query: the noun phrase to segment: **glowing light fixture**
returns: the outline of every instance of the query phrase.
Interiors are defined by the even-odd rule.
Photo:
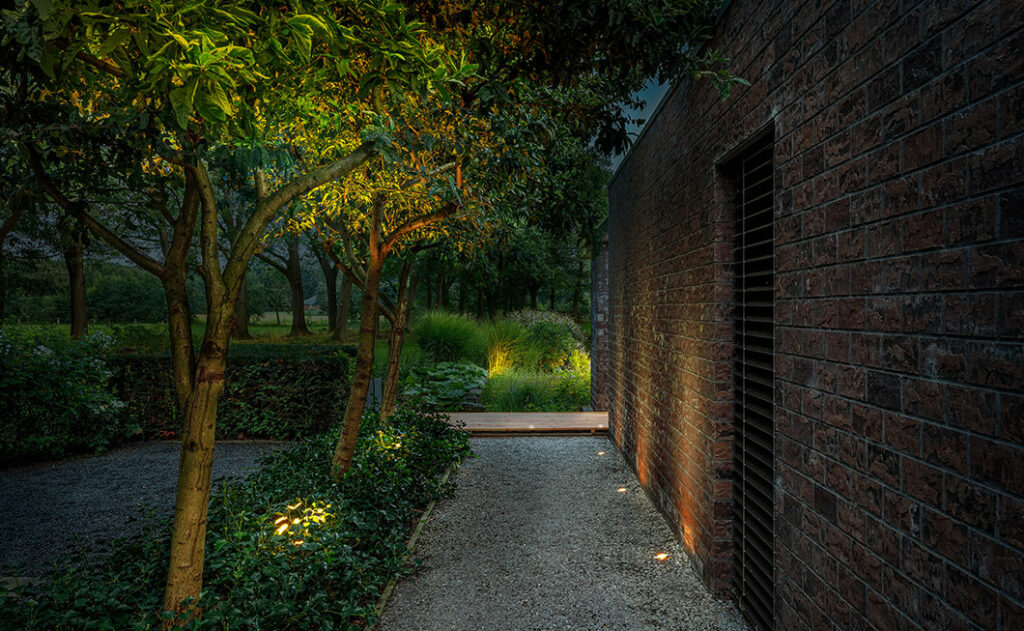
[[[627,488],[625,487],[621,487],[617,489],[619,493],[625,493],[627,492]]]
[[[601,456],[605,455],[606,452],[604,451],[600,451],[599,450],[598,455]]]
[[[655,559],[659,561],[659,562],[663,562],[669,558],[669,554],[668,554],[664,552],[661,552],[655,555]]]

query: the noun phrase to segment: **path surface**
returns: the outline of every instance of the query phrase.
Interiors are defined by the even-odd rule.
[[[108,549],[110,540],[139,533],[153,519],[170,515],[173,511],[180,442],[151,443],[120,449],[101,455],[0,471],[0,576],[34,576],[77,549],[92,557]],[[288,444],[268,441],[246,442],[224,441],[216,444],[213,471],[214,479],[243,477],[262,456]]]
[[[700,582],[666,524],[643,493],[636,480],[605,437],[506,437],[472,439],[477,458],[466,463],[460,473],[455,498],[439,502],[417,545],[416,554],[424,563],[417,574],[400,582],[387,606],[379,627],[381,631],[596,630],[746,630],[733,605],[713,600]],[[663,563],[654,558],[661,551],[670,555]]]

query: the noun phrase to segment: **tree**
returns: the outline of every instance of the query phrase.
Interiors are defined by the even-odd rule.
[[[278,241],[283,241],[285,245],[285,253],[280,252],[272,242],[257,252],[257,257],[271,268],[282,274],[288,283],[292,316],[290,335],[294,337],[311,335],[305,321],[305,296],[300,259],[300,240],[298,235],[286,234]]]
[[[48,77],[48,96],[70,113],[83,103],[82,126],[126,139],[149,160],[172,171],[183,191],[178,209],[166,217],[173,229],[163,262],[129,242],[101,220],[83,197],[69,197],[47,165],[51,147],[27,138],[24,144],[39,185],[52,199],[128,259],[161,279],[167,296],[176,389],[185,422],[164,609],[191,617],[200,613],[191,605],[201,592],[207,510],[217,401],[222,391],[228,341],[235,324],[235,305],[246,269],[269,223],[290,203],[313,189],[347,175],[381,149],[364,127],[377,116],[371,106],[435,90],[473,71],[430,39],[421,23],[407,18],[403,7],[385,0],[267,4],[256,1],[221,6],[211,3],[167,4],[132,2],[128,11],[122,2],[95,0],[83,10],[76,1],[28,2],[5,14],[5,30],[18,44],[21,63],[31,63],[41,81]],[[219,249],[218,192],[209,169],[209,149],[227,144],[270,145],[280,142],[295,119],[316,121],[320,136],[330,139],[331,149],[320,162],[268,188],[265,165],[258,161],[251,172],[256,201],[224,256]],[[206,328],[198,356],[193,357],[185,285],[185,261],[199,227],[199,256],[206,296]]]

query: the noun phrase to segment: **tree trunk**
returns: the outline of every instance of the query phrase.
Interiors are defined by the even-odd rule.
[[[63,255],[69,278],[70,301],[71,311],[70,318],[72,339],[78,339],[87,333],[88,321],[86,288],[84,272],[84,239],[85,229],[80,223],[69,218],[64,240]]]
[[[556,293],[554,284],[553,283],[549,290],[549,307],[551,311],[555,311],[556,307]]]
[[[483,319],[483,311],[484,293],[482,287],[477,287],[476,310],[476,318],[478,321]]]
[[[247,272],[242,277],[241,286],[235,306],[235,311],[237,318],[237,323],[234,331],[232,335],[233,339],[240,340],[251,340],[252,336],[249,331],[249,320],[247,304]]]
[[[426,310],[429,312],[433,310],[433,304],[432,300],[433,296],[433,291],[432,287],[430,283],[430,278],[428,273],[427,277],[426,290]]]
[[[411,311],[411,296],[413,292],[410,280],[412,261],[408,261],[403,264],[401,269],[395,307],[394,320],[389,338],[388,357],[386,372],[382,388],[382,398],[380,415],[383,419],[389,417],[394,413],[396,406],[401,364],[401,353]]]
[[[535,310],[537,309],[539,288],[538,286],[532,286],[530,292],[530,299],[531,309]]]
[[[232,301],[215,309],[208,309],[207,327],[195,374],[193,389],[188,398],[184,429],[182,437],[174,518],[170,546],[170,560],[163,604],[164,611],[172,611],[190,618],[197,616],[194,604],[183,604],[184,599],[201,594],[205,556],[206,526],[211,486],[211,476],[214,448],[217,402],[223,390],[228,343],[232,327],[225,324],[234,318]],[[165,624],[165,628],[177,626],[173,621]]]
[[[575,284],[572,302],[572,316],[574,320],[579,320],[579,305],[581,300],[583,276],[583,262],[581,258],[577,263]]]
[[[362,289],[360,326],[357,351],[350,390],[342,425],[341,433],[332,458],[332,474],[340,480],[351,466],[360,425],[369,387],[374,356],[374,347],[378,322],[377,305],[380,278],[383,260],[371,253],[366,272],[365,284]]]
[[[288,255],[286,276],[288,281],[291,295],[292,317],[290,336],[307,336],[311,333],[306,325],[305,318],[304,292],[299,255],[299,243],[297,238],[288,238]]]
[[[458,303],[458,312],[462,314],[466,313],[468,300],[468,290],[464,278],[459,280]]]
[[[337,287],[338,269],[328,261],[323,267],[326,285],[327,314],[328,320],[328,332],[333,333],[337,325],[338,319],[338,302]]]
[[[440,311],[446,306],[445,304],[446,300],[443,300],[443,295],[445,286],[444,271],[438,273],[438,275],[435,281],[435,286],[436,296],[435,301],[436,309]]]
[[[342,283],[338,308],[337,311],[337,318],[333,334],[333,339],[339,342],[343,341],[346,333],[351,302],[352,282],[347,276],[342,275]]]
[[[193,386],[195,364],[195,354],[192,341],[190,304],[188,300],[184,267],[176,269],[169,266],[167,274],[163,280],[163,285],[168,308],[168,320],[171,350],[172,370],[179,420],[187,417],[188,402]]]

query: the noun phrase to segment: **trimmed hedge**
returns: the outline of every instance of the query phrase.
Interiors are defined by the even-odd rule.
[[[351,361],[354,351],[351,347],[312,345],[238,345],[231,349],[225,379],[225,389],[218,406],[217,439],[248,438],[288,439],[325,431],[335,423],[347,400]],[[170,358],[166,355],[152,356],[114,356],[108,361],[111,372],[110,385],[116,397],[127,403],[127,417],[140,426],[144,435],[153,438],[169,438],[178,434],[182,428],[175,404]]]

